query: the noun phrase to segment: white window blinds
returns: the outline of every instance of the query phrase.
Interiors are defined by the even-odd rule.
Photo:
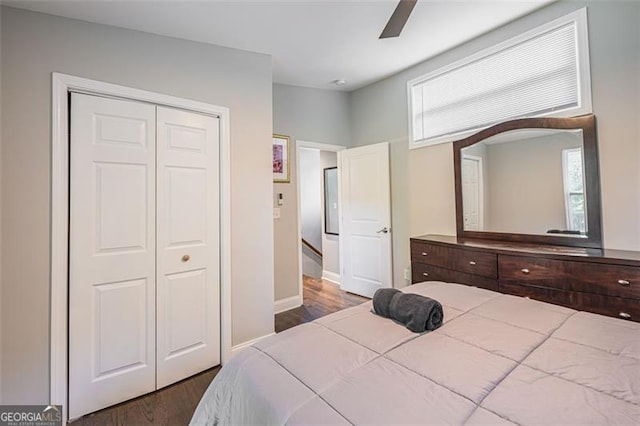
[[[454,140],[485,127],[513,118],[546,115],[575,115],[591,111],[587,52],[581,52],[580,45],[587,46],[586,35],[586,19],[581,23],[577,12],[528,33],[451,66],[409,83],[412,143],[413,147]],[[590,98],[585,102],[585,95]]]

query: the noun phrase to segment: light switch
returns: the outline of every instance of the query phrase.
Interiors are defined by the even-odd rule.
[[[281,209],[279,208],[274,208],[273,211],[273,219],[280,219],[281,215]]]

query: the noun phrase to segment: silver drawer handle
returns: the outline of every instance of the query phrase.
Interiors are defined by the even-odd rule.
[[[469,264],[473,266],[474,265],[476,265],[476,262],[474,261],[470,261]]]
[[[429,273],[425,272],[423,272],[422,275],[426,277],[430,276],[429,275]]]
[[[529,274],[530,272],[530,270],[526,268],[522,268],[524,269],[521,269],[521,272],[525,274]]]
[[[630,282],[627,280],[620,279],[619,281],[618,279],[618,284],[625,286],[630,286]]]
[[[421,255],[423,256],[427,256],[428,253],[426,252],[422,252]]]
[[[630,319],[631,317],[631,315],[625,312],[620,312],[619,315],[621,318]]]

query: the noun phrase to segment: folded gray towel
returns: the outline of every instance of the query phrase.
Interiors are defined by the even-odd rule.
[[[387,318],[391,318],[390,306],[393,296],[401,292],[399,290],[391,288],[384,288],[376,290],[373,299],[373,303],[374,311],[379,315]]]
[[[374,295],[373,300],[374,311],[379,315],[396,320],[404,324],[411,331],[420,333],[421,332],[434,330],[441,326],[443,319],[443,312],[442,305],[436,300],[423,296],[415,294],[406,294],[395,289],[378,289]]]
[[[416,294],[406,294],[401,292],[393,297],[391,301],[390,308],[391,317],[405,324],[408,329],[414,332],[421,332],[434,330],[441,326],[443,319],[443,312],[441,304],[436,300]]]

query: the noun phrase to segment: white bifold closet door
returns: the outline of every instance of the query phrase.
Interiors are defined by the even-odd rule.
[[[218,364],[220,359],[219,270],[218,118],[136,102],[73,94],[71,104],[70,175],[69,318],[69,416],[74,418],[152,391]]]
[[[160,388],[220,363],[219,269],[219,165],[219,119],[179,110],[157,107],[157,232],[157,387]]]

